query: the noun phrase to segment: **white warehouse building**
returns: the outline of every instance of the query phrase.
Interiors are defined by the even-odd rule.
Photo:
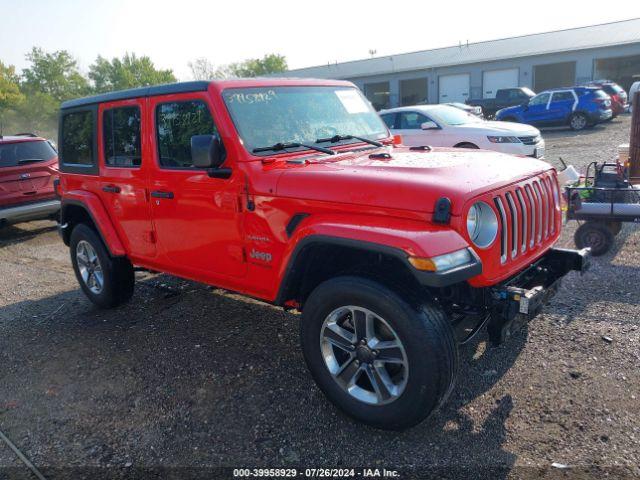
[[[611,79],[627,90],[634,81],[640,80],[640,18],[604,24],[441,48],[291,70],[285,73],[289,77],[325,78],[350,80],[360,87],[376,109],[421,103],[464,102],[471,98],[493,98],[498,88],[528,87],[537,92],[550,88],[576,85],[599,79]]]

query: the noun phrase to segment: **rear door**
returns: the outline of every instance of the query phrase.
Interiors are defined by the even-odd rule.
[[[100,132],[98,145],[100,164],[100,187],[99,194],[111,217],[119,235],[133,259],[148,259],[154,257],[156,252],[155,237],[152,228],[148,187],[149,165],[153,161],[150,140],[142,133],[149,129],[144,113],[147,99],[143,98],[101,104],[98,111],[98,131]]]
[[[45,140],[29,140],[4,143],[0,144],[0,208],[5,207],[55,198],[53,187],[53,181],[57,174],[57,153]]]
[[[577,97],[572,90],[567,90],[565,91],[557,91],[553,92],[549,105],[547,118],[549,124],[565,124],[577,105],[578,101]]]

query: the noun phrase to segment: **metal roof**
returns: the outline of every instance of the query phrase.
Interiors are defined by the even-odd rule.
[[[628,44],[640,42],[640,18],[616,22],[522,36],[421,51],[325,65],[290,70],[286,73],[291,76],[328,78],[350,78],[475,63],[522,57]]]

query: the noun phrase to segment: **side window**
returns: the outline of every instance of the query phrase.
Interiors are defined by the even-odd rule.
[[[422,124],[423,123],[430,120],[426,117],[418,113],[414,112],[403,112],[399,114],[400,120],[400,129],[420,129]]]
[[[543,93],[538,95],[537,95],[531,99],[529,105],[540,105],[547,104],[548,101],[550,96],[550,93]]]
[[[91,110],[86,110],[67,113],[63,114],[61,128],[61,148],[60,155],[62,164],[71,166],[90,167],[95,165],[94,157],[94,112]]]
[[[391,114],[387,114],[381,115],[382,120],[383,120],[389,129],[394,129],[396,128],[395,124],[395,120],[397,116],[395,113],[389,113]]]
[[[160,104],[156,109],[156,127],[160,166],[166,168],[178,168],[183,169],[193,168],[191,153],[191,137],[195,135],[216,135],[217,131],[207,105],[201,99],[181,102],[176,102]]]
[[[560,92],[556,92],[554,93],[552,98],[552,102],[570,101],[572,102],[575,100],[572,92],[567,91],[564,91]]]
[[[105,164],[108,166],[119,167],[139,167],[141,163],[141,116],[139,107],[135,106],[116,108],[104,111],[103,116],[103,131]]]

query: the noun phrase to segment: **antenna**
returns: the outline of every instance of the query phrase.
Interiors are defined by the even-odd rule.
[[[377,52],[377,50],[375,49],[369,49],[369,51],[368,51],[372,58],[373,57],[374,57]]]

